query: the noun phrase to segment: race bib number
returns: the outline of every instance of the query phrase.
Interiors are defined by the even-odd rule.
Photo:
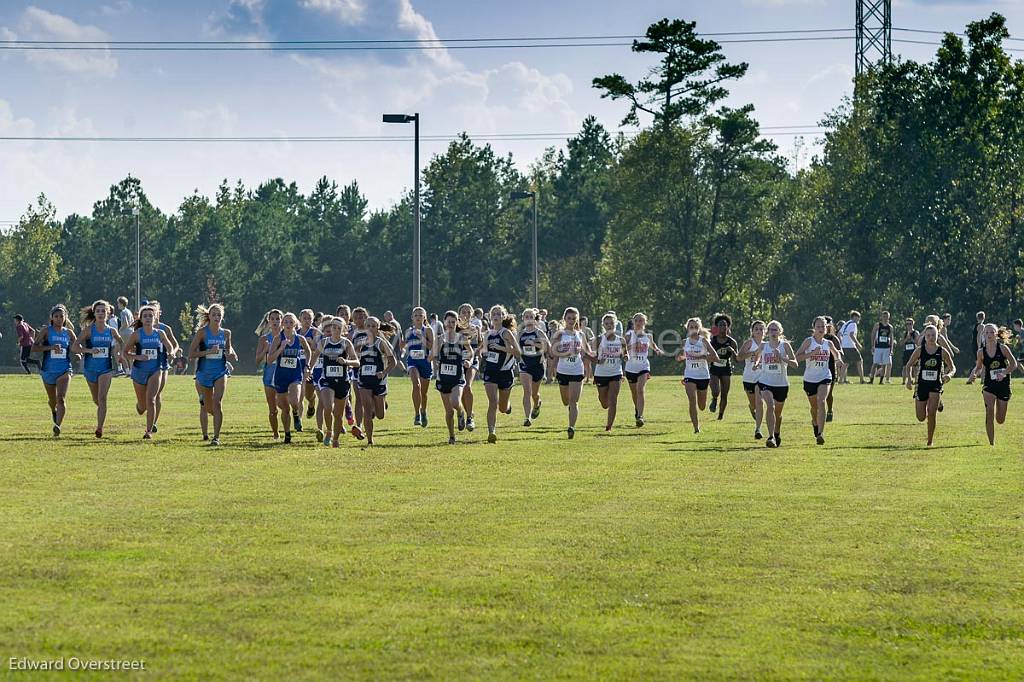
[[[720,368],[724,368],[728,366],[728,363],[725,361],[719,360],[712,363],[715,366]]]
[[[445,363],[440,364],[440,375],[453,376],[457,375],[457,365],[453,364]]]
[[[52,349],[50,352],[50,357],[54,359],[67,359],[67,351],[66,347],[60,346],[62,347]]]
[[[925,381],[938,381],[938,374],[939,374],[937,370],[923,370],[921,373],[921,379]]]
[[[705,367],[705,361],[701,360],[692,360],[687,364],[691,370],[703,370]]]
[[[94,357],[101,358],[109,358],[109,347],[99,347],[94,348],[95,354],[94,352]]]
[[[603,365],[611,367],[617,367],[620,362],[618,358],[606,358]]]
[[[539,349],[534,346],[523,346],[523,355],[534,357],[540,355]]]
[[[298,367],[298,358],[293,356],[283,356],[279,358],[279,363],[280,367],[290,369],[294,369]]]
[[[346,372],[345,373],[346,367],[339,365],[329,365],[324,368],[326,376],[330,378],[341,378],[345,376]]]
[[[143,348],[142,351],[142,355],[148,359],[146,360],[156,360],[158,357],[159,349],[151,348]]]
[[[782,370],[782,366],[781,363],[769,363],[765,365],[765,371],[769,373],[777,374],[781,374]]]
[[[878,338],[878,342],[881,343],[888,343],[889,339],[888,335],[879,335]]]
[[[810,367],[814,369],[819,369],[819,370],[823,369],[827,367],[827,361],[819,360],[811,360],[810,363]]]
[[[420,360],[424,359],[425,355],[425,351],[422,349],[414,349],[409,351],[409,355],[410,359],[416,360]]]
[[[579,360],[579,356],[577,355],[571,355],[565,358],[565,359],[567,363],[574,364]]]
[[[916,344],[911,342],[909,342],[905,344],[905,350],[913,352],[916,348]]]
[[[219,346],[212,346],[208,349],[210,351],[207,357],[213,359],[219,359],[223,358],[223,347]]]
[[[638,362],[644,363],[648,361],[648,353],[639,353],[635,355],[634,354],[633,359]]]
[[[486,361],[490,363],[495,364],[499,362],[499,353],[495,351],[488,351],[486,355]]]
[[[994,381],[1001,381],[1006,378],[1006,369],[992,369],[989,373],[990,379]]]
[[[375,364],[367,364],[360,367],[360,372],[361,376],[374,376],[377,372],[377,368]]]

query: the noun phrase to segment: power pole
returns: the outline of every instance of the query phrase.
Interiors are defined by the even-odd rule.
[[[891,35],[892,28],[891,13],[891,0],[856,0],[856,36],[855,73],[858,78],[873,65],[890,63],[892,58]]]

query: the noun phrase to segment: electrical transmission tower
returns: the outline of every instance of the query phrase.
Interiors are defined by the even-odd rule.
[[[891,18],[891,0],[856,0],[856,39],[855,72],[858,77],[873,65],[890,63],[892,57],[891,38],[892,23]]]

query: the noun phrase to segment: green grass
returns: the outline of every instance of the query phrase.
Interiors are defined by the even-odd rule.
[[[365,450],[349,438],[338,451],[315,445],[309,429],[291,447],[271,442],[258,378],[235,377],[228,390],[224,447],[200,446],[192,380],[172,376],[157,441],[144,444],[127,380],[116,380],[106,440],[92,438],[94,412],[82,377],[74,378],[64,438],[51,440],[43,390],[37,377],[3,377],[0,381],[0,517],[0,657],[45,658],[145,658],[147,678],[381,678],[1018,679],[1024,676],[1024,543],[1021,397],[1015,398],[993,449],[985,439],[981,396],[960,381],[947,389],[935,447],[928,449],[908,392],[897,386],[841,386],[827,446],[814,446],[804,395],[794,383],[780,450],[768,450],[751,438],[752,426],[739,390],[724,422],[707,421],[702,435],[691,434],[678,380],[658,377],[649,387],[648,426],[639,431],[624,421],[607,437],[593,387],[586,387],[580,431],[573,442],[565,439],[566,416],[550,386],[538,425],[524,430],[519,409],[499,422],[500,443],[488,446],[481,428],[456,447],[447,446],[439,398],[431,390],[431,427],[413,428],[407,384],[393,380],[390,416],[379,426],[377,447]],[[626,418],[632,413],[627,393],[620,404]]]

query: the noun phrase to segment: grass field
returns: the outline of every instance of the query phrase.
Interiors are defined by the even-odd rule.
[[[686,424],[683,392],[675,378],[658,378],[649,386],[648,426],[638,431],[627,421],[607,436],[593,387],[586,387],[580,433],[570,443],[555,389],[545,386],[543,414],[533,429],[522,429],[520,409],[499,421],[499,444],[487,445],[482,427],[455,448],[447,445],[439,399],[432,390],[430,428],[413,428],[407,383],[392,380],[391,410],[370,450],[349,439],[337,450],[317,446],[310,428],[289,447],[270,441],[259,379],[235,376],[228,390],[223,447],[214,450],[199,443],[195,393],[188,377],[171,377],[157,440],[145,444],[127,380],[115,380],[106,440],[95,441],[92,407],[83,378],[73,379],[64,438],[54,442],[38,377],[1,377],[0,382],[0,512],[0,656],[26,658],[145,659],[145,678],[235,679],[378,678],[1021,679],[1024,675],[1024,487],[1022,398],[1016,397],[994,448],[986,444],[979,389],[957,382],[947,389],[935,447],[928,449],[908,392],[898,386],[841,386],[827,445],[814,446],[804,394],[794,385],[778,451],[756,442],[740,390],[724,422],[708,422],[699,436]],[[625,393],[620,414],[633,414]]]

